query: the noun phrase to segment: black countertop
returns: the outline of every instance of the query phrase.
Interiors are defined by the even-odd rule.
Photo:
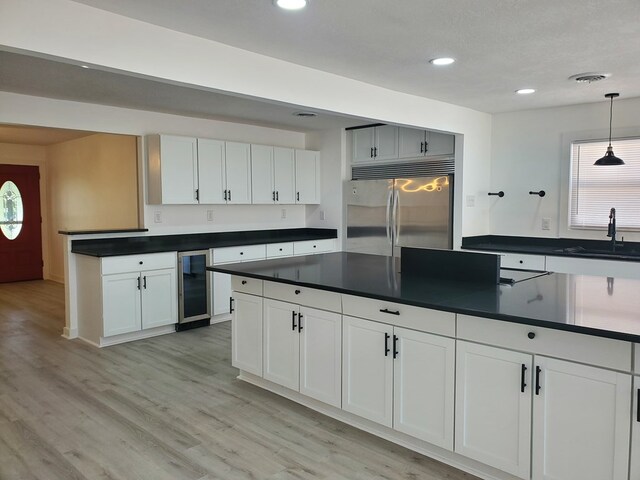
[[[416,275],[404,276],[398,273],[400,265],[392,257],[340,252],[325,254],[207,267],[211,271],[240,275],[264,280],[297,285],[429,308],[593,335],[640,343],[640,280],[559,274],[555,273],[525,280],[511,285],[491,285],[423,277]]]
[[[337,230],[333,229],[303,228],[291,229],[225,232],[152,236],[142,236],[77,240],[73,240],[71,249],[72,253],[100,257],[173,251],[188,251],[233,246],[328,239],[337,237]]]
[[[119,233],[143,233],[149,230],[145,228],[124,228],[122,229],[82,230],[59,230],[57,233],[70,236],[79,235],[97,235]]]
[[[558,256],[640,262],[640,242],[618,242],[614,251],[609,240],[593,240],[565,238],[521,237],[517,236],[483,235],[485,236],[466,237],[462,239],[462,249],[469,250],[478,250],[490,252],[517,253],[551,256]]]

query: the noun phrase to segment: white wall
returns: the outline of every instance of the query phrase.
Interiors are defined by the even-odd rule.
[[[603,102],[555,108],[533,110],[493,115],[491,178],[491,191],[504,190],[504,198],[491,197],[490,221],[492,234],[503,235],[608,239],[602,231],[568,230],[566,193],[569,179],[570,141],[578,139],[600,139],[608,137],[609,105],[603,98]],[[613,136],[640,135],[640,98],[614,100]],[[640,241],[640,233],[622,232],[627,240]],[[542,218],[551,218],[551,229],[547,231],[541,229]],[[536,191],[543,189],[547,193],[544,198],[527,195],[530,190]],[[609,218],[603,218],[604,228]]]
[[[456,229],[456,245],[460,236],[489,233],[489,201],[485,194],[489,185],[491,116],[477,111],[421,97],[406,94],[264,56],[124,17],[66,0],[24,0],[19,2],[4,2],[0,25],[0,45],[13,50],[35,52],[42,56],[69,59],[74,62],[92,64],[96,68],[121,71],[214,90],[261,98],[397,124],[422,127],[464,135],[464,145],[458,153],[460,162],[464,167],[457,176],[456,207],[460,224]],[[462,202],[463,193],[475,197],[474,207]],[[127,123],[128,119],[123,114],[122,121]]]

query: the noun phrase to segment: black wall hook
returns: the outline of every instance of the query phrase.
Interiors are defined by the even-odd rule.
[[[505,194],[504,191],[500,191],[498,192],[489,192],[488,195],[491,196],[497,196],[501,198],[504,197]]]
[[[529,194],[532,195],[538,195],[540,197],[544,197],[546,194],[547,193],[543,190],[539,190],[541,191],[529,191]]]

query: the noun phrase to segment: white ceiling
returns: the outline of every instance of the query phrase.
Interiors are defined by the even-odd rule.
[[[53,128],[7,125],[0,125],[0,143],[47,146],[83,137],[94,134],[94,132]]]
[[[603,101],[605,92],[619,91],[623,98],[640,96],[640,1],[631,0],[315,0],[303,11],[287,12],[274,7],[272,0],[75,0],[80,3],[277,58],[393,89],[493,113],[525,109]],[[578,84],[568,80],[569,76],[583,72],[604,72],[613,75],[608,80],[592,84]],[[427,61],[436,56],[454,56],[458,61],[450,67],[436,68]],[[534,95],[516,96],[514,90],[531,86],[539,91]]]

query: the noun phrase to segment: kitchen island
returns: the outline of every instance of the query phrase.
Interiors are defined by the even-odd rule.
[[[239,378],[379,436],[486,479],[628,480],[640,478],[640,425],[637,409],[640,381],[634,374],[640,373],[640,298],[640,280],[557,274],[527,276],[514,270],[512,283],[497,285],[439,279],[436,271],[426,275],[399,273],[399,265],[391,258],[351,253],[330,254],[209,267],[214,271],[233,275],[232,363],[241,370]]]

